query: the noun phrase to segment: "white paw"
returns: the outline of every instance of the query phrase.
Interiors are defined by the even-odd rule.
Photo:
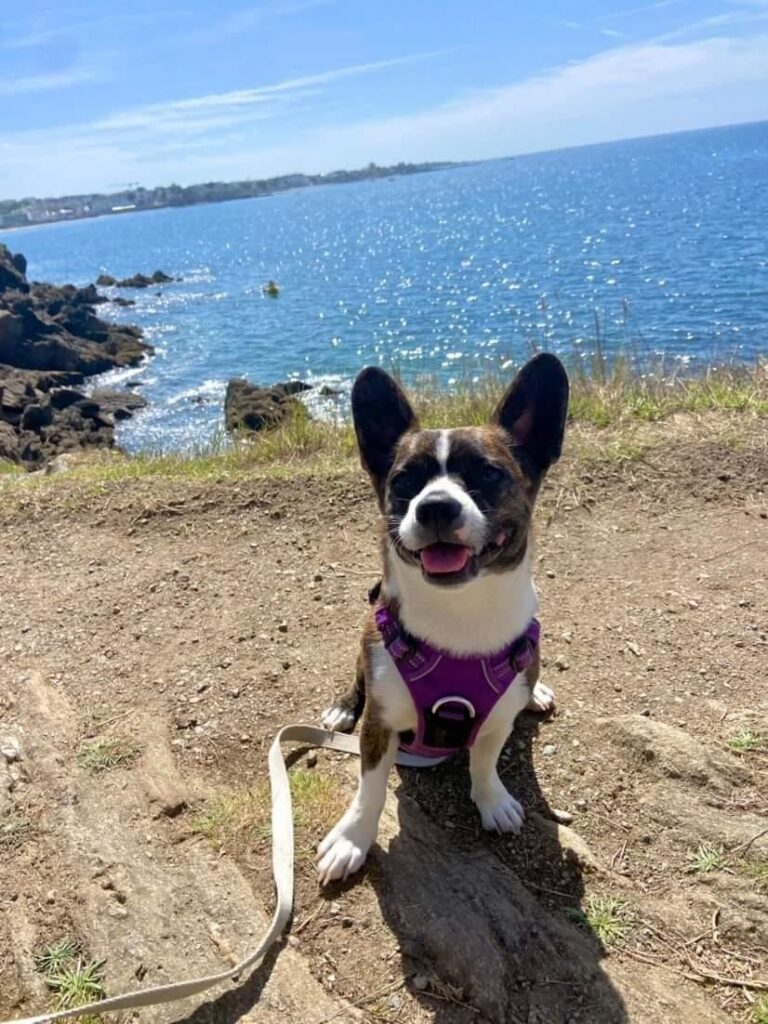
[[[332,830],[319,846],[317,868],[320,885],[326,885],[335,880],[344,880],[363,866],[372,841],[360,824],[344,825],[343,820]]]
[[[527,709],[535,712],[547,712],[551,710],[555,707],[555,692],[542,682],[537,681],[533,688],[527,705]]]
[[[335,705],[327,708],[322,712],[320,721],[323,728],[329,731],[351,732],[355,724],[354,714],[351,710]]]
[[[473,794],[473,799],[480,813],[483,826],[486,830],[500,832],[511,832],[518,833],[522,827],[525,816],[522,806],[499,782],[492,794],[486,798],[479,798]]]

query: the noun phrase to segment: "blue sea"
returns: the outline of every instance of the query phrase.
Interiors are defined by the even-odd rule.
[[[588,359],[598,341],[607,352],[630,352],[640,366],[695,369],[733,360],[752,361],[768,352],[768,122],[558,151],[385,180],[313,188],[267,198],[101,218],[0,233],[0,240],[28,257],[31,278],[85,284],[104,272],[119,276],[161,269],[184,280],[158,289],[122,293],[137,299],[135,308],[101,307],[102,315],[142,325],[157,354],[142,367],[107,375],[110,383],[138,381],[151,406],[122,428],[121,443],[130,449],[183,449],[203,444],[220,431],[227,378],[243,375],[260,384],[296,377],[341,391],[340,397],[308,396],[310,405],[320,416],[343,414],[351,378],[365,363],[396,369],[409,382],[426,376],[448,388],[491,370],[509,372],[536,347],[551,349],[572,360]],[[279,299],[263,296],[261,286],[271,278],[281,286]]]

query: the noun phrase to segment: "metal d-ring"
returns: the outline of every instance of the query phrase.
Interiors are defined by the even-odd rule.
[[[470,701],[460,696],[448,696],[440,699],[436,701],[431,710],[434,715],[440,707],[447,703],[458,703],[464,705],[468,710],[472,719],[476,716],[476,710]]]

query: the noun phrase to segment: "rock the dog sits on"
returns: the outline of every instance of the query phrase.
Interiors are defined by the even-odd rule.
[[[537,598],[532,578],[531,521],[536,497],[545,473],[561,454],[568,403],[568,378],[560,361],[552,354],[539,354],[522,367],[487,426],[423,431],[402,389],[388,374],[374,367],[361,371],[352,391],[352,410],[362,462],[372,481],[381,511],[383,574],[376,605],[365,622],[354,687],[322,715],[325,728],[350,732],[361,714],[361,772],[358,790],[348,810],[319,847],[318,870],[321,884],[348,877],[362,866],[375,838],[397,749],[439,758],[468,748],[472,796],[487,830],[519,832],[525,815],[520,804],[503,786],[496,769],[497,759],[521,709],[546,711],[554,706],[554,694],[539,681]]]

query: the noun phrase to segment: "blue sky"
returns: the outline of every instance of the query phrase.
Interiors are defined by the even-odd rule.
[[[385,5],[364,0],[138,0],[116,5],[100,0],[26,0],[0,28],[0,99],[3,127],[0,137],[0,198],[118,189],[129,184],[155,185],[266,176],[294,171],[320,172],[378,162],[485,158],[647,134],[768,118],[768,0],[537,0],[389,0]]]

